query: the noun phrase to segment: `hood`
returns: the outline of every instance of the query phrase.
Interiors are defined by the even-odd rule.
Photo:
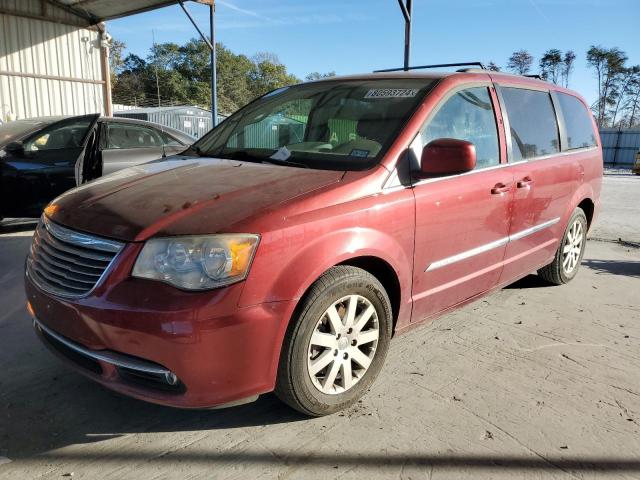
[[[126,169],[104,177],[68,192],[57,198],[46,212],[52,220],[73,229],[107,237],[128,241],[142,241],[156,234],[180,235],[214,233],[242,228],[242,222],[285,201],[340,180],[344,172],[318,170],[199,157],[171,157],[167,159]]]

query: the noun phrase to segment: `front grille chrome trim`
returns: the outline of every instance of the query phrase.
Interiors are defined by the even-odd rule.
[[[113,255],[111,252],[107,253],[99,253],[106,251],[99,248],[100,242],[96,242],[95,246],[90,246],[86,242],[77,248],[74,246],[80,244],[73,244],[69,242],[62,243],[61,238],[56,236],[60,232],[53,233],[55,230],[45,223],[44,225],[44,229],[41,229],[52,249],[65,254],[70,255],[84,256],[86,259],[97,262],[109,262]]]
[[[56,224],[43,215],[32,240],[31,250],[27,260],[26,275],[36,286],[45,292],[64,298],[75,299],[87,297],[99,286],[112,267],[119,253],[124,247],[125,243],[71,230]]]
[[[115,253],[119,252],[123,246],[122,242],[115,241],[86,234],[65,228],[52,222],[43,214],[42,221],[46,229],[55,237],[65,242],[92,249],[93,250],[100,250]]]
[[[97,351],[91,350],[76,343],[59,334],[42,324],[37,318],[33,319],[34,328],[41,330],[68,348],[95,361],[99,361],[119,367],[152,374],[163,375],[171,374],[171,371],[156,364],[151,362],[106,350]]]

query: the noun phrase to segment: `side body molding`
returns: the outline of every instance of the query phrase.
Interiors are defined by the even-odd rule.
[[[516,233],[502,238],[496,241],[482,245],[477,247],[443,259],[437,261],[430,264],[424,271],[432,271],[455,263],[503,246],[512,241],[518,240],[550,227],[554,225],[560,221],[560,217],[555,218]]]

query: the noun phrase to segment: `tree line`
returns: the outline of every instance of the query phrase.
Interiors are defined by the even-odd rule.
[[[210,51],[206,43],[200,39],[193,39],[182,45],[171,43],[162,43],[153,45],[148,56],[144,58],[134,54],[123,55],[125,43],[113,40],[110,50],[110,63],[112,79],[112,103],[139,106],[160,106],[186,104],[210,108],[211,102],[211,88]],[[218,109],[221,114],[230,114],[255,98],[271,90],[287,85],[298,83],[302,80],[291,74],[274,53],[259,52],[252,57],[234,53],[220,43],[216,43],[217,62],[216,75],[217,79]],[[335,75],[335,72],[322,73],[312,72],[304,78],[312,80]]]
[[[113,102],[127,105],[148,106],[187,104],[210,108],[211,101],[210,80],[210,52],[206,43],[200,39],[193,39],[182,45],[171,43],[154,44],[146,58],[131,54],[123,56],[125,44],[116,40],[112,43],[110,56]],[[591,107],[599,127],[632,127],[640,125],[640,65],[627,66],[628,57],[621,49],[591,46],[586,55],[587,66],[594,72],[598,85],[598,98]],[[216,46],[217,59],[218,107],[220,113],[229,114],[266,92],[287,85],[303,81],[287,71],[286,67],[274,53],[260,52],[251,57],[234,53],[219,42]],[[517,50],[507,59],[506,70],[520,75],[535,74],[548,81],[568,87],[577,56],[573,50],[562,51],[554,48],[543,53],[534,72],[534,57],[526,49]],[[335,75],[335,72],[311,72],[304,80],[312,80]],[[490,61],[487,68],[498,72],[502,68]]]
[[[607,48],[600,46],[591,46],[586,54],[587,64],[594,74],[598,85],[598,97],[591,107],[599,127],[607,127],[630,128],[640,125],[640,65],[627,66],[628,56],[617,47]],[[548,49],[539,60],[537,73],[543,79],[563,86],[568,87],[576,56],[572,49],[564,52],[558,49]],[[516,51],[509,57],[506,68],[511,72],[521,75],[533,74],[532,69],[534,62],[534,57],[526,50],[522,49]],[[493,62],[489,62],[488,68],[497,71],[501,69]]]

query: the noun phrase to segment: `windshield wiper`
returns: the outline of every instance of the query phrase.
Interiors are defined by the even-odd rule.
[[[276,165],[289,166],[303,168],[309,168],[308,165],[300,163],[287,160],[268,158],[260,157],[252,155],[248,152],[243,150],[238,150],[240,151],[231,152],[227,154],[218,155],[219,158],[223,158],[228,159],[245,161],[257,163],[267,163]]]
[[[257,163],[261,163],[263,159],[250,154],[246,151],[240,150],[223,154],[213,155],[215,157],[224,159],[237,160],[252,162]]]
[[[271,163],[269,164],[288,166],[303,168],[309,168],[309,166],[305,164],[297,162],[287,160],[268,158],[262,159],[263,164],[264,163]]]

